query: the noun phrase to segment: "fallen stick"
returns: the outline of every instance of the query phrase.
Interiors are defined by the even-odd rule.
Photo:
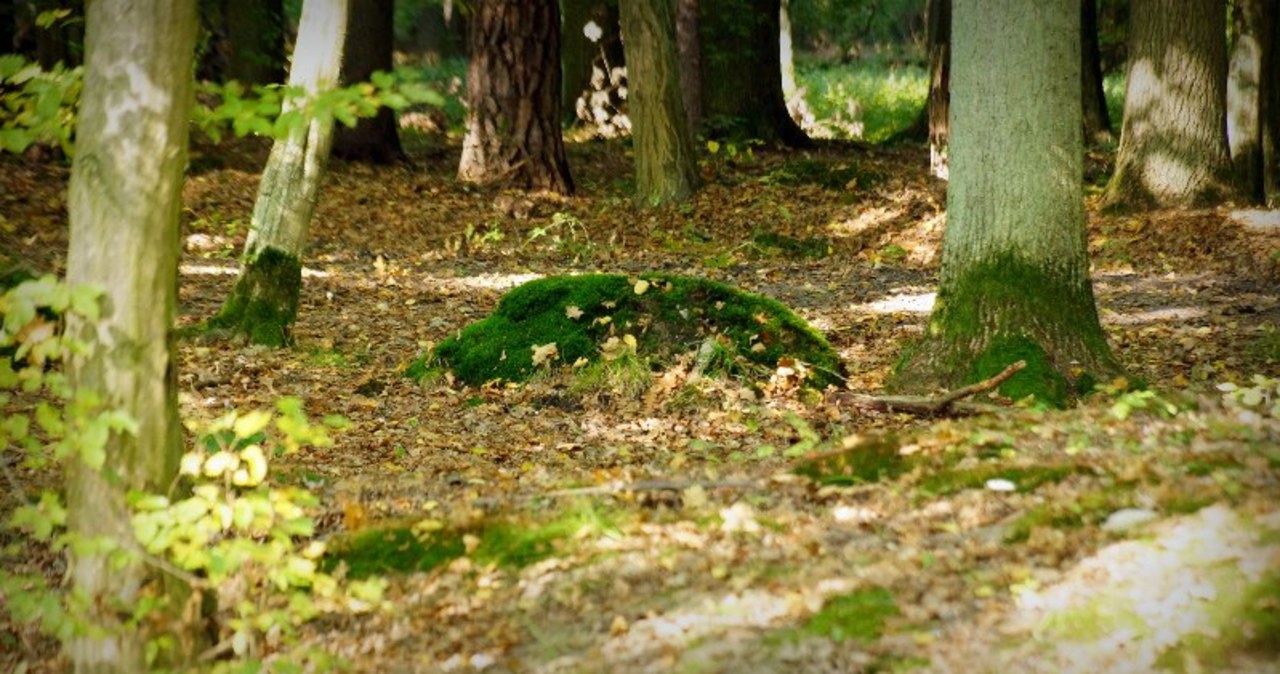
[[[962,409],[957,403],[967,397],[993,390],[1026,366],[1026,362],[1020,360],[1010,365],[1001,372],[991,377],[939,396],[874,396],[852,393],[838,393],[834,395],[836,402],[867,409],[892,412],[905,412],[921,415],[932,416],[945,414],[952,409]],[[963,405],[963,410],[967,413],[974,413],[996,409],[994,405]]]

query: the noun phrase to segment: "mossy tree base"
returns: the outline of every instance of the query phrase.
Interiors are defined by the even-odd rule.
[[[301,290],[301,263],[296,257],[272,248],[265,248],[249,261],[220,312],[208,325],[213,328],[229,330],[246,336],[251,343],[275,347],[291,344],[291,326],[295,319]]]
[[[1100,326],[1089,280],[1077,281],[1006,254],[985,263],[974,265],[941,289],[924,337],[905,354],[890,382],[890,389],[906,392],[926,392],[937,389],[952,389],[989,378],[1020,359],[1028,365],[1000,386],[999,393],[1014,400],[1030,397],[1060,408],[1093,388],[1094,384],[1123,374],[1112,356]]]
[[[669,364],[680,354],[696,352],[709,337],[731,346],[743,359],[771,370],[785,357],[807,364],[811,373],[806,384],[819,388],[842,381],[844,369],[841,359],[821,334],[777,301],[707,280],[650,273],[634,279],[621,275],[552,276],[528,283],[504,295],[494,313],[438,345],[431,353],[412,364],[405,374],[419,379],[434,367],[450,368],[463,383],[475,386],[494,380],[523,381],[535,374],[534,349],[555,343],[555,365],[595,360],[608,337],[634,336],[638,355],[657,365]]]

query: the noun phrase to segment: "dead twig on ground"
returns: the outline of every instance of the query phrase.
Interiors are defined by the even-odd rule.
[[[963,405],[957,404],[965,398],[995,389],[1016,373],[1026,367],[1026,362],[1020,360],[1010,365],[998,374],[983,380],[939,396],[874,396],[852,393],[836,393],[833,397],[838,404],[854,406],[866,409],[891,412],[905,412],[922,416],[937,416],[953,412],[970,414],[997,409],[993,406],[975,404]]]

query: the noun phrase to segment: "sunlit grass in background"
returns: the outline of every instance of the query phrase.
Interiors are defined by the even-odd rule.
[[[1121,128],[1126,84],[1126,75],[1122,72],[1115,72],[1104,76],[1103,82],[1104,94],[1113,131],[1118,139]]]
[[[928,90],[928,71],[922,66],[864,60],[846,63],[802,60],[797,61],[797,84],[805,89],[804,97],[814,118],[814,128],[807,130],[814,136],[865,140],[873,143],[885,141],[914,122],[925,102]]]

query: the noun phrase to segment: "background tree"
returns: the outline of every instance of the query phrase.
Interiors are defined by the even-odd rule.
[[[1265,201],[1266,193],[1263,138],[1265,122],[1266,89],[1276,86],[1273,80],[1264,79],[1265,50],[1269,48],[1275,21],[1274,15],[1275,3],[1262,0],[1235,0],[1231,5],[1232,32],[1234,39],[1231,47],[1227,94],[1227,130],[1231,157],[1236,183],[1251,202],[1260,203]],[[1273,11],[1266,11],[1268,3]]]
[[[702,111],[701,50],[698,34],[698,0],[676,0],[675,12],[677,57],[680,70],[680,85],[685,108],[688,128],[694,136],[701,125],[703,115]]]
[[[285,50],[286,24],[283,0],[200,0],[201,22],[207,37],[207,44],[201,59],[199,72],[200,78],[222,82],[234,80],[246,85],[268,85],[282,82],[285,75]]]
[[[394,39],[394,0],[349,0],[348,37],[345,41],[341,72],[341,83],[347,85],[368,81],[375,71],[391,72],[393,68],[392,55]],[[354,127],[340,127],[336,130],[331,154],[342,159],[388,164],[405,159],[400,140],[396,114],[389,108],[381,107],[373,117],[361,117]]]
[[[783,95],[779,42],[780,32],[780,0],[700,0],[699,5],[698,26],[702,60],[702,91],[703,123],[706,131],[716,135],[728,135],[779,143],[794,147],[810,146],[812,142],[789,115]]]
[[[638,199],[644,203],[657,204],[683,200],[697,189],[698,177],[694,146],[682,100],[680,74],[676,51],[674,0],[621,0],[620,8],[623,37],[628,56],[629,109],[632,125]]]
[[[929,88],[925,105],[916,121],[901,133],[903,137],[919,140],[928,140],[930,149],[930,174],[945,180],[948,176],[947,157],[950,99],[950,58],[951,0],[928,0],[926,10],[926,34],[925,47],[929,71]]]
[[[247,335],[252,342],[280,347],[289,341],[289,329],[295,319],[301,288],[301,262],[333,136],[333,118],[327,114],[310,114],[284,138],[274,142],[259,188],[243,258],[244,268],[218,316],[211,323],[213,327],[228,328]],[[319,95],[334,88],[338,81],[349,7],[347,0],[306,0],[303,5],[297,43],[293,54],[289,85],[306,91],[305,99],[286,102],[286,110],[308,105]]]
[[[176,367],[172,330],[176,304],[179,221],[193,82],[191,74],[197,24],[195,3],[164,0],[97,0],[86,4],[86,70],[76,132],[77,137],[68,198],[70,234],[66,279],[71,286],[94,285],[106,289],[100,319],[69,318],[67,332],[92,347],[90,352],[70,359],[68,373],[74,388],[98,393],[106,407],[128,413],[137,423],[134,433],[112,433],[106,440],[106,466],[96,467],[74,460],[67,473],[69,527],[80,535],[135,541],[125,497],[131,489],[165,493],[176,474],[182,448],[178,417]],[[154,586],[153,573],[136,558],[119,567],[103,550],[74,549],[68,575],[75,592],[85,598],[83,617],[100,630],[74,637],[67,647],[76,672],[117,672],[131,674],[148,670],[145,649],[154,629],[181,630],[176,611],[171,625],[123,623]]]
[[[467,127],[458,174],[460,181],[480,183],[507,183],[525,189],[544,189],[567,194],[574,188],[566,159],[561,130],[559,46],[560,22],[556,0],[477,0],[472,11],[469,38],[471,52],[467,80]]]
[[[1087,143],[1104,143],[1114,139],[1104,88],[1098,30],[1097,0],[1081,0],[1082,74],[1082,91],[1084,134]]]
[[[1106,204],[1141,208],[1187,206],[1219,201],[1232,193],[1226,130],[1226,10],[1223,0],[1131,0],[1127,85],[1121,135],[1114,174],[1107,188]]]
[[[1075,0],[1027,3],[1022,0],[954,0],[952,42],[951,165],[955,170],[948,184],[948,215],[939,292],[924,338],[911,349],[895,376],[896,388],[922,390],[960,385],[989,376],[1017,360],[1026,359],[1029,365],[1000,388],[1013,398],[1029,395],[1058,404],[1071,398],[1071,383],[1088,383],[1083,374],[1105,378],[1117,371],[1098,320],[1088,270],[1082,196],[1082,128],[1080,96],[1079,7]]]

